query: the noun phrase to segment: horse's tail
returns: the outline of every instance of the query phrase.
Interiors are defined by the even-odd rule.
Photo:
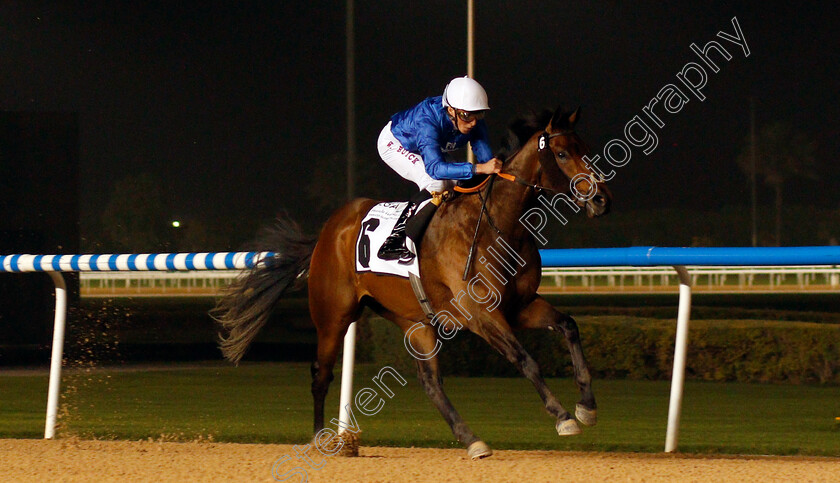
[[[289,288],[301,288],[307,280],[310,262],[316,241],[315,237],[304,235],[297,224],[287,217],[278,217],[274,226],[263,230],[253,249],[275,251],[276,255],[248,271],[229,286],[210,314],[222,327],[223,332],[220,336],[220,347],[224,357],[235,364],[239,363],[254,338],[267,321],[275,305]]]

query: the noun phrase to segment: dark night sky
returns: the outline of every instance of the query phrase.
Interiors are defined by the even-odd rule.
[[[172,194],[173,217],[240,212],[261,218],[271,217],[281,206],[304,217],[302,187],[310,181],[313,160],[342,154],[345,149],[345,86],[344,1],[309,0],[305,2],[247,1],[225,2],[3,1],[0,8],[0,110],[74,111],[79,113],[83,212],[101,207],[114,180],[147,171],[163,178]],[[791,2],[519,2],[480,0],[476,2],[476,77],[488,91],[493,111],[488,118],[493,146],[498,147],[505,125],[516,113],[555,105],[584,106],[579,131],[597,154],[611,138],[622,137],[624,126],[689,62],[698,60],[688,46],[718,40],[733,56],[716,75],[710,71],[704,103],[692,98],[679,114],[664,115],[665,127],[656,130],[660,146],[647,157],[639,149],[612,182],[617,210],[659,207],[718,208],[725,204],[747,205],[750,192],[733,160],[749,130],[749,96],[756,96],[758,125],[778,119],[788,120],[816,140],[822,178],[789,186],[789,199],[826,208],[839,208],[836,184],[840,169],[838,70],[837,2],[808,7]],[[356,77],[359,163],[381,163],[375,152],[376,137],[389,115],[431,95],[439,95],[448,79],[466,72],[466,2],[440,1],[356,1]],[[715,37],[718,31],[733,32],[731,17],[737,17],[752,54],[746,59],[738,46]],[[408,196],[411,186],[382,170],[396,195]]]

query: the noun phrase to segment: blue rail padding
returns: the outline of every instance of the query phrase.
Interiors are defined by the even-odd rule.
[[[246,269],[251,268],[261,263],[267,263],[277,254],[274,252],[216,252],[211,253],[173,253],[151,254],[109,254],[71,255],[34,255],[22,254],[0,255],[0,272],[18,273],[23,272],[76,272],[99,271],[166,271]]]
[[[608,266],[671,266],[675,265],[714,266],[786,266],[809,265],[840,265],[840,246],[803,246],[799,247],[641,247],[578,249],[548,249],[540,250],[543,267]]]
[[[705,266],[761,266],[840,265],[840,246],[805,246],[799,247],[643,247],[580,249],[540,249],[543,267],[603,266],[668,266],[672,265]],[[270,263],[276,252],[212,252],[208,253],[95,255],[26,255],[22,254],[0,255],[0,272],[89,271],[200,270],[245,269],[263,261]],[[164,260],[164,267],[157,268],[155,260]]]
[[[208,270],[209,269],[215,269],[215,267],[213,263],[213,257],[215,256],[216,252],[211,252],[206,254],[204,263]]]
[[[124,264],[123,267],[126,267],[119,270],[124,270],[126,268],[131,271],[138,271],[141,269],[137,265],[138,254],[130,254],[123,259]]]
[[[186,268],[189,270],[195,270],[195,265],[193,261],[196,254],[192,253],[191,253],[186,256],[185,261]]]

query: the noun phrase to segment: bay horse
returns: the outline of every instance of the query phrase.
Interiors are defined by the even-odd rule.
[[[315,434],[324,428],[324,403],[341,343],[350,324],[359,318],[365,306],[399,326],[405,335],[406,348],[415,355],[419,379],[426,393],[474,460],[493,453],[466,424],[445,394],[436,353],[443,339],[451,338],[454,330],[465,328],[478,335],[510,361],[534,385],[548,412],[556,419],[555,428],[561,436],[581,433],[575,417],[586,426],[597,422],[596,402],[575,319],[558,311],[536,293],[541,279],[540,258],[535,238],[520,219],[528,210],[563,198],[591,217],[608,213],[612,197],[602,179],[596,177],[582,159],[588,148],[574,130],[580,109],[568,114],[559,109],[515,121],[511,126],[507,158],[498,177],[479,190],[479,196],[460,195],[442,204],[430,222],[418,251],[422,285],[433,308],[447,320],[427,317],[406,278],[356,271],[356,243],[363,217],[378,202],[367,198],[352,200],[331,215],[317,239],[302,235],[294,222],[279,218],[269,244],[257,249],[276,251],[276,257],[235,282],[211,313],[222,324],[221,350],[227,359],[237,364],[285,290],[308,282],[310,316],[317,330],[317,359],[312,365]],[[537,364],[513,334],[514,329],[547,329],[564,333],[580,395],[573,418],[547,387]],[[479,263],[470,267],[471,280],[461,274],[472,245]],[[477,227],[481,212],[486,222]],[[554,196],[549,202],[545,192]]]

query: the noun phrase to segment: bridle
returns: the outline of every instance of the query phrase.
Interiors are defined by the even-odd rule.
[[[563,135],[573,134],[575,130],[565,130],[549,134],[546,130],[540,134],[538,142],[538,159],[540,166],[537,176],[538,178],[544,169],[548,174],[549,178],[555,180],[555,184],[559,185],[565,183],[561,179],[568,178],[560,169],[555,160],[556,156],[550,148],[549,143],[550,139]],[[530,182],[516,175],[509,173],[500,172],[495,174],[500,178],[519,184],[533,190],[538,194],[545,192],[557,192],[557,189]],[[469,188],[465,188],[457,186],[453,189],[457,192],[467,194],[479,193],[487,188],[494,176],[491,175],[479,184]],[[596,184],[605,181],[593,173],[587,175],[591,184]],[[512,159],[518,155],[523,148],[519,148],[505,159]]]
[[[470,247],[462,279],[466,281],[471,265],[482,219],[486,216],[490,225],[498,235],[503,235],[502,231],[498,228],[486,208],[486,204],[490,197],[496,176],[509,181],[517,183],[533,190],[538,194],[545,192],[555,192],[559,190],[530,182],[513,174],[500,172],[490,176],[477,186],[469,190],[455,190],[465,193],[473,193],[477,191],[481,204],[472,243]],[[540,134],[538,148],[538,158],[540,167],[537,175],[538,179],[544,169],[549,176],[559,187],[563,182],[559,180],[565,176],[555,161],[555,155],[549,147],[549,142],[552,138],[573,133],[573,130],[565,130],[549,134],[546,130]],[[506,158],[513,159],[521,152],[521,148]]]
[[[456,188],[456,191],[464,193],[478,193],[481,202],[481,206],[477,220],[472,243],[469,250],[462,279],[466,281],[472,262],[482,220],[486,216],[491,226],[498,235],[503,235],[502,231],[497,227],[486,208],[486,204],[490,197],[494,182],[497,176],[508,181],[517,183],[533,190],[537,194],[544,192],[557,192],[558,189],[540,185],[529,181],[513,174],[500,172],[490,176],[477,186],[468,190]],[[562,186],[564,178],[569,178],[562,171],[555,160],[557,156],[549,146],[551,139],[559,136],[573,134],[574,130],[569,129],[549,134],[545,129],[539,136],[538,143],[538,160],[540,165],[537,175],[537,179],[545,171],[551,183],[557,186]],[[597,187],[597,183],[603,181],[600,176],[590,173],[583,176],[588,178],[591,186]],[[507,160],[515,158],[523,148],[521,147],[509,156]],[[573,180],[582,174],[580,173],[569,179],[576,187],[577,183]]]
[[[550,148],[550,140],[556,137],[566,135],[572,134],[576,131],[570,129],[552,133],[544,131],[540,134],[538,141],[538,159],[540,167],[537,175],[538,179],[542,171],[546,172],[550,180],[554,180],[552,184],[559,186],[563,184],[562,178],[569,178],[561,170],[555,161],[556,155]],[[499,172],[497,174],[500,178],[520,184],[534,190],[538,194],[542,192],[557,192],[557,188],[551,188],[530,182],[512,174]],[[521,148],[507,158],[511,159],[517,155]],[[591,182],[598,183],[597,179],[592,179],[594,175],[589,175]]]

